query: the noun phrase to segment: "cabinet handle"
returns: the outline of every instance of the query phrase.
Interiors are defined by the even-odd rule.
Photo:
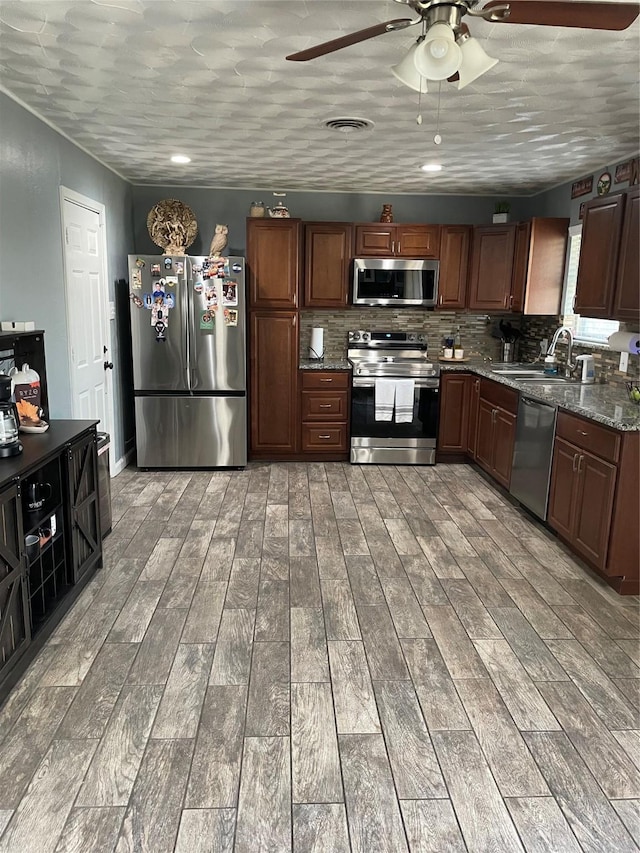
[[[332,437],[328,434],[324,435],[318,435],[318,438],[321,439],[327,440],[331,438]]]
[[[441,294],[439,298],[439,304],[442,305],[443,303],[443,295]]]
[[[323,408],[324,409],[328,408],[332,408],[332,404],[319,404],[319,408]]]
[[[509,304],[511,308],[513,305],[514,298],[513,295],[510,295],[509,300]]]
[[[575,315],[576,297],[578,295],[574,295],[572,302],[572,311]]]
[[[394,254],[395,252],[395,242],[396,241],[392,240],[391,249],[391,253]]]
[[[320,378],[320,381],[322,382],[329,383],[330,383],[334,380],[331,378]]]
[[[579,457],[578,464],[578,474],[582,474],[582,464],[584,460],[584,455],[580,455]]]
[[[401,252],[401,245],[400,241],[398,241],[397,252],[399,255]]]
[[[577,466],[578,454],[574,454],[573,459],[572,468],[573,472],[576,472],[577,470]]]
[[[588,433],[582,430],[579,429],[577,430],[578,434],[579,434],[586,437],[587,435],[588,437]]]

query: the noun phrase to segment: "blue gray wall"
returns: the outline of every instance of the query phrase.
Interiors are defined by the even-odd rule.
[[[283,200],[288,207],[292,216],[306,220],[365,222],[378,221],[383,203],[392,203],[395,222],[406,223],[490,224],[495,203],[504,198],[469,196],[437,196],[289,191]],[[158,201],[167,198],[176,198],[191,206],[197,219],[199,232],[195,242],[188,250],[192,255],[207,254],[216,223],[229,224],[229,253],[245,254],[246,219],[252,200],[260,200],[272,207],[281,199],[273,197],[271,190],[249,190],[205,189],[171,186],[161,187],[135,186],[133,190],[135,229],[135,251],[141,253],[161,252],[149,238],[146,223],[147,214]]]
[[[110,299],[115,300],[115,279],[127,277],[127,254],[133,251],[133,228],[131,186],[12,100],[0,92],[0,273],[0,318],[35,321],[36,329],[44,329],[51,418],[68,418],[71,414],[70,372],[67,323],[64,293],[63,251],[59,187],[64,186],[105,205]],[[115,417],[112,454],[118,459],[124,454],[125,436],[132,435],[133,425],[129,407],[122,400],[121,357],[115,325],[112,320]]]

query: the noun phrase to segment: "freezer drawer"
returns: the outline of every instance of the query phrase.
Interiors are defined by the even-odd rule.
[[[178,395],[174,396],[144,396],[135,398],[137,461],[139,468],[186,468],[241,467],[247,464],[246,396],[219,396],[195,397]]]

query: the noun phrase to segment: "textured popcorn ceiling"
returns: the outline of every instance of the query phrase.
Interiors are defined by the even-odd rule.
[[[388,34],[306,63],[285,62],[287,54],[391,18],[413,17],[408,9],[390,0],[194,0],[91,0],[0,1],[0,85],[79,144],[132,182],[257,188],[527,195],[625,158],[639,149],[639,23],[623,33],[496,24],[465,18],[472,32],[501,63],[461,92],[443,82],[440,115],[441,147],[433,144],[438,90],[422,97],[422,126],[417,125],[417,94],[400,84],[388,69],[408,51],[420,28]],[[346,135],[324,129],[321,121],[336,115],[367,117],[376,124],[372,131]],[[418,167],[434,159],[445,165],[441,174],[427,175]],[[193,160],[187,167],[169,163],[171,153],[187,153]]]

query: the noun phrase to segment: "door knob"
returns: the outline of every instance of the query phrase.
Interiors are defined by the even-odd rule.
[[[107,369],[112,370],[114,366],[112,362],[105,361],[104,364],[104,369],[107,370]]]

